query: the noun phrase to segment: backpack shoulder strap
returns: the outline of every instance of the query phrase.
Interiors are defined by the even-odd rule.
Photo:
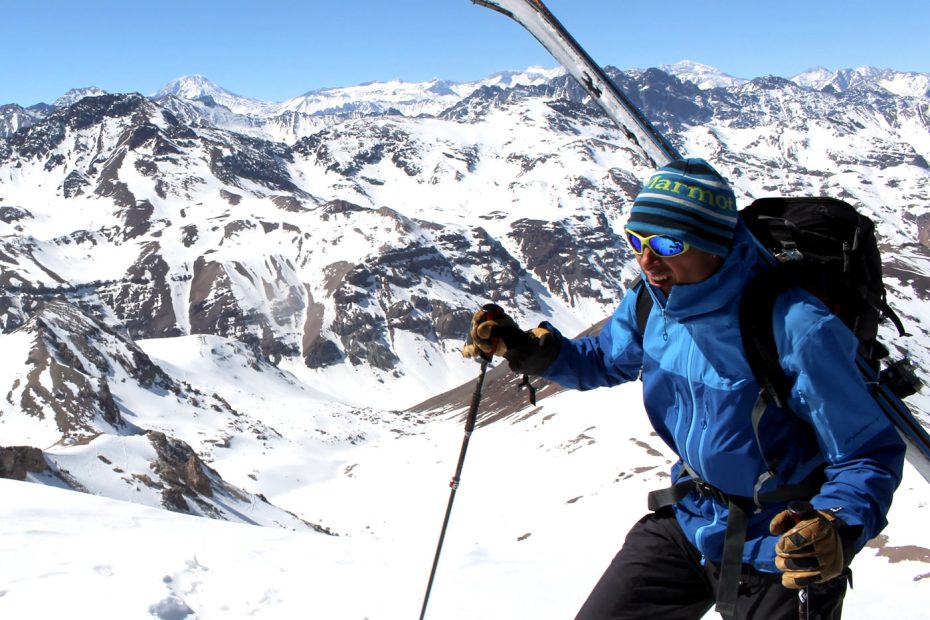
[[[774,306],[777,299],[782,293],[793,287],[798,280],[798,276],[792,272],[798,267],[790,263],[778,265],[760,274],[750,281],[744,290],[740,305],[739,319],[741,336],[748,363],[765,396],[781,408],[787,408],[787,402],[792,384],[781,365],[774,334],[773,317]]]
[[[649,315],[654,302],[643,281],[642,275],[638,275],[631,287],[636,293],[636,321],[637,329],[641,337],[644,335],[645,330]]]

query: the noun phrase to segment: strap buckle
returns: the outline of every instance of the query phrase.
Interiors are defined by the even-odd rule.
[[[724,505],[728,505],[730,502],[730,497],[725,493],[719,489],[698,478],[693,479],[695,488],[700,495],[715,500]]]

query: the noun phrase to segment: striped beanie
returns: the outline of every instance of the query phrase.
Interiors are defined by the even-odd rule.
[[[656,171],[634,200],[627,226],[631,230],[643,235],[664,234],[678,238],[694,247],[719,256],[726,257],[733,237],[738,217],[734,193],[722,176],[703,159],[692,158],[672,161]]]

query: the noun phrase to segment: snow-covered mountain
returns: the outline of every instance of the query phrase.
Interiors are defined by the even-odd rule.
[[[0,140],[0,341],[7,353],[0,363],[0,474],[199,515],[306,531],[322,540],[352,537],[390,546],[424,525],[393,504],[388,475],[426,482],[416,468],[447,471],[458,446],[437,448],[438,435],[454,436],[468,391],[477,368],[458,353],[473,310],[486,301],[501,303],[525,326],[547,317],[569,334],[586,328],[611,312],[636,272],[620,233],[633,197],[651,170],[645,160],[562,72],[530,70],[468,84],[392,82],[318,91],[281,103],[258,102],[234,95],[202,78],[182,78],[151,98],[136,94],[97,94],[51,109],[2,108],[9,121]],[[772,77],[740,80],[693,64],[609,74],[683,151],[712,160],[734,184],[740,203],[771,194],[827,194],[854,202],[877,220],[891,302],[913,335],[900,340],[884,333],[897,355],[907,348],[927,380],[930,367],[930,97],[903,95],[865,77],[851,88]],[[592,519],[621,500],[639,507],[643,489],[661,486],[669,457],[643,424],[620,430],[596,418],[584,397],[540,386],[540,408],[527,407],[516,386],[499,377],[489,383],[483,421],[496,449],[557,476],[569,458],[583,471],[603,469],[586,483],[566,479],[534,508],[563,518],[560,529],[524,511],[511,522],[498,512],[486,519],[506,524],[507,552],[542,554],[575,519]],[[917,533],[892,529],[891,547],[930,546]],[[926,419],[930,402],[920,394],[910,401]],[[615,409],[610,397],[597,397],[603,409]],[[0,590],[0,606],[17,599]]]
[[[0,105],[0,137],[5,137],[11,135],[19,130],[34,124],[53,110],[53,107],[46,104],[42,104],[25,108],[17,104]]]
[[[106,95],[107,92],[95,86],[72,89],[54,101],[52,105],[53,108],[60,108],[67,107],[86,97]]]
[[[521,72],[500,72],[478,82],[458,83],[437,79],[426,82],[412,83],[395,80],[387,82],[374,82],[348,87],[339,87],[320,89],[283,102],[277,109],[278,114],[288,111],[316,115],[354,115],[358,116],[399,114],[410,117],[425,115],[433,116],[452,106],[480,88],[495,86],[503,88],[546,85],[551,79],[564,74],[563,70],[533,67]]]
[[[740,85],[748,81],[747,79],[734,77],[727,74],[714,67],[697,62],[685,60],[671,65],[663,65],[659,67],[662,71],[675,76],[683,82],[691,82],[701,89],[720,88],[726,88]]]
[[[907,72],[886,68],[882,69],[869,66],[832,70],[822,67],[811,68],[787,79],[803,87],[821,91],[828,90],[839,93],[854,89],[886,91],[899,96],[925,98],[930,96],[930,73]],[[685,60],[677,63],[659,66],[661,70],[683,81],[692,83],[702,90],[716,88],[732,88],[747,83],[749,79],[729,75],[714,67],[690,60]]]
[[[435,92],[434,86],[383,84],[341,90],[340,97],[360,96],[358,106],[383,104],[389,91],[407,99],[432,93],[450,106],[435,114],[387,112],[327,116],[312,132],[285,143],[271,138],[273,118],[240,113],[215,101],[228,92],[202,79],[178,81],[154,100],[137,94],[89,96],[0,141],[0,230],[4,262],[0,322],[8,333],[17,330],[50,300],[64,300],[95,320],[114,323],[134,340],[208,334],[237,340],[266,360],[348,397],[342,382],[350,375],[392,406],[405,406],[464,380],[468,365],[458,358],[458,345],[474,305],[492,299],[507,304],[527,323],[552,316],[570,331],[582,329],[609,313],[633,272],[618,232],[648,166],[568,78],[531,72],[507,77],[513,88],[484,84]],[[651,118],[689,153],[708,156],[733,180],[741,200],[773,193],[829,194],[857,202],[878,220],[883,242],[899,249],[887,259],[889,274],[924,273],[928,158],[927,99],[899,98],[883,89],[830,92],[809,89],[779,78],[760,78],[726,88],[702,89],[657,69],[612,74]],[[895,290],[901,300],[927,297],[922,281],[905,278]],[[902,307],[904,314],[919,320],[920,312]],[[319,118],[294,110],[295,117]]]
[[[171,96],[188,100],[201,101],[209,105],[223,106],[233,113],[243,115],[260,115],[265,114],[274,109],[274,104],[237,95],[223,88],[201,75],[193,75],[179,78],[167,84],[152,95],[152,99],[159,100]]]
[[[791,78],[791,80],[802,86],[819,90],[831,89],[835,93],[857,88],[868,90],[883,89],[891,93],[904,97],[930,97],[930,75],[924,73],[906,72],[864,66],[858,68],[833,71],[820,67],[808,70]]]

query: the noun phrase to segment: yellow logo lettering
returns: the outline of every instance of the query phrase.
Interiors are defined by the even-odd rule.
[[[699,202],[711,204],[711,199],[712,195],[711,192],[702,188],[694,186],[690,186],[689,189],[688,197],[692,199],[697,199]]]
[[[733,199],[729,196],[722,194],[718,195],[710,189],[694,185],[689,185],[680,181],[665,178],[660,175],[655,175],[649,181],[647,185],[647,189],[659,190],[677,194],[686,193],[689,199],[723,210],[734,211]]]

